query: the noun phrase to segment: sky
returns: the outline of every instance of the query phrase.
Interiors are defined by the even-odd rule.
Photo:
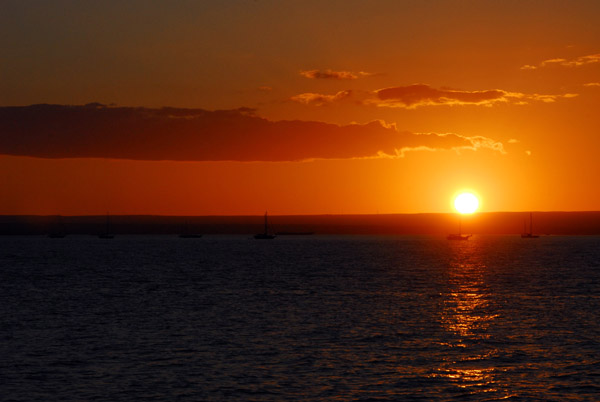
[[[599,163],[600,128],[600,1],[571,1],[385,1],[293,1],[72,1],[2,0],[0,12],[0,214],[84,215],[89,214],[229,215],[288,214],[352,214],[452,212],[452,198],[466,188],[480,196],[480,211],[583,211],[600,209]]]

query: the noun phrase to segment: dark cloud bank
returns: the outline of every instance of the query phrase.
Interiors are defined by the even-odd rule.
[[[251,109],[208,111],[200,109],[116,107],[94,104],[81,106],[49,105],[44,104],[19,107],[0,107],[0,154],[49,158],[95,157],[140,160],[207,161],[297,161],[313,159],[339,159],[384,156],[398,157],[411,150],[464,149],[489,148],[503,153],[502,144],[485,137],[465,137],[454,134],[417,134],[397,131],[395,127],[376,121],[366,124],[357,124],[342,126],[312,121],[270,121],[255,115]]]

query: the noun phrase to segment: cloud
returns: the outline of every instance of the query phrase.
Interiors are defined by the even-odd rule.
[[[346,100],[351,98],[354,92],[350,90],[343,90],[345,91],[340,91],[333,95],[327,95],[315,93],[304,93],[297,95],[291,97],[290,100],[309,105],[320,106]]]
[[[467,137],[456,134],[419,134],[398,131],[394,126],[379,121],[363,124],[338,125],[312,121],[272,121],[256,116],[252,109],[209,111],[200,109],[115,107],[97,104],[82,106],[50,105],[36,105],[20,107],[0,107],[0,154],[49,158],[107,158],[143,160],[204,161],[299,161],[315,159],[338,159],[384,157],[402,157],[406,152],[421,150],[474,150],[487,149],[504,154],[502,143],[482,136]]]
[[[589,55],[583,56],[573,59],[556,58],[545,60],[541,62],[537,65],[525,65],[520,68],[523,70],[533,70],[544,67],[552,66],[573,67],[577,67],[589,64],[594,64],[600,62],[600,54],[593,54]]]
[[[502,154],[506,154],[503,144],[490,138],[479,136],[474,136],[470,137],[452,133],[438,134],[440,133],[415,133],[410,140],[411,143],[401,148],[396,154],[402,158],[406,152],[419,151],[428,151],[451,150],[459,152],[462,150],[471,150],[476,151],[480,149],[488,149],[498,152]]]
[[[497,103],[527,104],[531,101],[554,102],[558,99],[574,97],[578,94],[547,95],[543,94],[528,94],[495,89],[476,91],[469,91],[445,88],[437,89],[424,84],[415,84],[411,85],[383,88],[367,94],[359,94],[350,90],[338,92],[334,95],[311,93],[306,93],[294,96],[291,100],[307,104],[318,106],[344,101],[353,100],[359,103],[381,107],[414,109],[423,106],[456,105],[471,105],[492,106]]]
[[[300,75],[307,78],[312,79],[320,79],[343,80],[354,80],[360,78],[374,75],[373,73],[363,72],[362,71],[357,73],[346,71],[336,71],[329,69],[321,71],[321,70],[316,69],[314,70],[308,70],[300,71]]]
[[[424,84],[414,84],[414,85],[386,88],[375,91],[376,98],[368,102],[381,107],[412,108],[423,106],[450,105],[472,105],[491,106],[497,103],[522,104],[526,104],[530,101],[539,101],[548,103],[553,102],[560,98],[568,98],[576,96],[578,94],[549,95],[539,94],[528,94],[517,92],[511,92],[499,89],[495,89],[476,91],[469,91],[443,88],[437,89]]]
[[[440,105],[444,104],[448,105],[463,104],[490,104],[498,101],[502,101],[506,93],[500,90],[466,91],[447,89],[436,89],[424,84],[414,84],[414,85],[385,88],[375,91],[377,99],[372,102],[378,106],[393,107],[405,107],[409,108],[418,106],[429,105]]]
[[[596,82],[592,82],[584,84],[585,87],[600,87],[600,83]]]

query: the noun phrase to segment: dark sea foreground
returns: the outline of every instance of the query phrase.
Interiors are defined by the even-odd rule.
[[[200,239],[181,239],[174,236],[118,236],[111,241],[85,235],[62,238],[30,237],[0,237],[0,401],[238,400],[242,401],[325,400],[492,401],[497,400],[600,401],[600,237],[544,237],[524,240],[517,236],[476,236],[467,241],[450,242],[441,237],[414,236],[288,236],[261,242],[245,236],[206,236]]]

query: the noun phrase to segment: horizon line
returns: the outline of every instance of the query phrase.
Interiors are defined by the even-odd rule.
[[[329,216],[370,216],[393,215],[450,215],[473,216],[484,214],[513,213],[600,213],[600,210],[524,210],[520,211],[493,211],[477,212],[470,214],[461,214],[457,212],[411,212],[405,213],[401,212],[387,213],[293,213],[269,214],[269,216]],[[263,212],[255,214],[194,214],[190,215],[170,214],[141,214],[131,213],[119,214],[109,213],[111,217],[122,216],[161,217],[247,217],[264,216]],[[105,217],[107,213],[81,214],[71,214],[58,213],[54,214],[0,214],[0,217],[54,217],[58,216],[65,217]]]

